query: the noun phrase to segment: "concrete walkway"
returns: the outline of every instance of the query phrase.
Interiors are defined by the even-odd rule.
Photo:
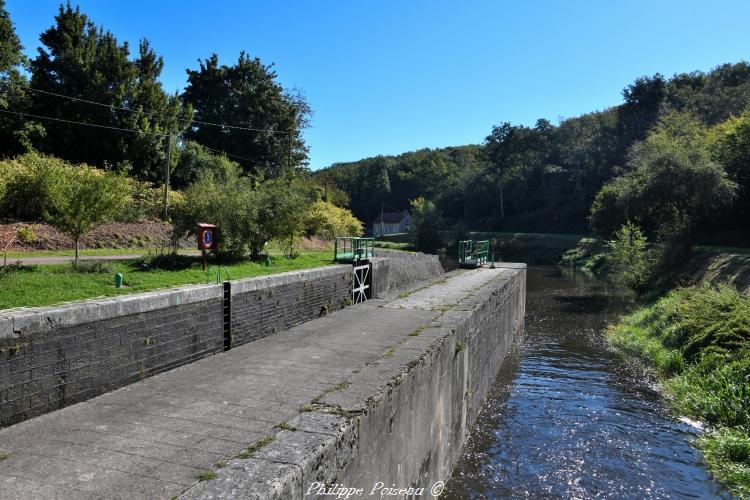
[[[442,311],[507,270],[482,269],[455,273],[398,298],[380,299],[357,305],[232,350],[167,372],[85,402],[0,430],[0,482],[0,498],[172,498],[196,483],[203,472],[218,466],[264,438],[279,432],[283,424],[299,414],[301,407],[340,387],[348,378],[410,338],[409,334],[436,318]]]

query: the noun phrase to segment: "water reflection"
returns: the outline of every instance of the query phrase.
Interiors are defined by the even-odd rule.
[[[728,496],[710,478],[701,464],[698,452],[690,446],[688,430],[669,416],[649,381],[607,349],[602,337],[605,326],[624,310],[628,301],[616,288],[579,273],[563,273],[555,268],[530,268],[528,274],[527,316],[524,337],[518,340],[499,375],[446,490],[445,498],[707,498]]]

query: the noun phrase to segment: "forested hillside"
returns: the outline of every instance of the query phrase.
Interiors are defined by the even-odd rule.
[[[502,123],[491,130],[480,145],[410,152],[397,156],[382,156],[334,165],[316,174],[348,192],[353,212],[368,223],[379,213],[381,201],[396,208],[407,208],[410,200],[422,195],[435,201],[447,225],[460,224],[472,229],[536,232],[590,233],[589,218],[592,205],[603,186],[625,176],[599,197],[598,210],[610,209],[621,213],[599,213],[593,228],[606,235],[627,217],[654,228],[653,221],[657,208],[673,212],[686,210],[675,197],[669,197],[670,187],[657,182],[681,182],[685,190],[678,195],[703,205],[690,223],[702,239],[730,243],[748,243],[744,222],[747,216],[750,154],[749,145],[750,63],[724,64],[706,73],[698,71],[666,78],[660,74],[641,78],[624,88],[622,105],[563,120],[556,125],[542,118],[532,127]],[[715,197],[709,202],[691,188],[708,187],[700,176],[716,166]],[[637,206],[636,199],[648,200],[651,212],[647,214]],[[661,134],[646,142],[661,121]],[[685,169],[704,170],[685,177]],[[616,204],[612,199],[615,191],[622,197]],[[691,187],[685,183],[699,182]]]

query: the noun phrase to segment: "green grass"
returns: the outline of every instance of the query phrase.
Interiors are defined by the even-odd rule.
[[[177,271],[152,270],[148,271],[139,271],[136,262],[120,261],[110,261],[112,271],[108,273],[75,273],[69,264],[20,266],[8,266],[5,271],[0,271],[0,309],[19,307],[42,306],[83,299],[114,296],[153,290],[188,284],[215,283],[215,275],[209,275],[200,269],[200,257],[196,257],[189,268]],[[272,257],[272,266],[267,266],[260,262],[247,261],[226,266],[232,279],[247,278],[289,271],[318,267],[330,264],[331,255],[330,251],[316,251],[304,253],[292,260],[279,256]],[[125,288],[114,288],[114,275],[117,271],[123,273]]]
[[[247,459],[252,457],[254,453],[262,449],[270,444],[276,440],[275,435],[269,435],[252,444],[247,448],[237,455],[237,458],[243,459]]]
[[[577,243],[576,247],[566,251],[562,254],[559,264],[563,266],[575,269],[587,271],[599,276],[607,274],[606,250],[605,245],[599,240],[592,238],[583,238]]]
[[[199,481],[206,481],[214,479],[217,476],[215,472],[211,470],[206,470],[201,473],[198,477]]]
[[[410,333],[407,335],[414,337],[419,336],[427,327],[427,325],[422,325],[414,330]]]
[[[737,254],[742,255],[746,255],[750,254],[750,248],[746,247],[723,246],[715,245],[697,245],[693,248],[697,251],[707,251],[721,253]]]
[[[281,430],[294,431],[297,429],[287,422],[283,422],[274,426],[274,428]]]
[[[638,357],[650,364],[661,378],[675,412],[704,422],[710,430],[696,441],[712,473],[740,497],[750,498],[750,297],[741,294],[728,285],[712,286],[703,284],[695,287],[676,289],[652,305],[635,311],[609,330],[610,340],[624,352]]]
[[[161,248],[151,247],[138,247],[134,248],[111,248],[89,249],[81,249],[78,255],[85,256],[106,256],[129,255],[144,255],[162,250]],[[13,259],[18,259],[40,257],[73,257],[76,252],[72,249],[64,249],[62,250],[17,251],[8,251],[7,255],[9,262]],[[197,254],[198,251],[193,249],[179,249],[178,252],[182,254]],[[0,252],[0,259],[4,254]]]

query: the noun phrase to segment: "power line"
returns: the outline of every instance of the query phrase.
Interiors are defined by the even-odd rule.
[[[171,134],[152,132],[140,131],[129,129],[90,123],[82,122],[32,114],[0,109],[0,113],[12,114],[22,118],[29,117],[33,118],[86,126],[125,132],[163,137],[169,137]],[[244,160],[252,162],[253,160],[249,158],[208,147],[195,141],[198,144],[202,147],[213,152],[222,154]]]
[[[240,159],[248,161],[252,161],[254,160],[245,157],[229,153],[225,151],[212,148],[209,147],[204,145],[200,145],[204,148],[208,150],[213,152],[222,154]]]
[[[163,118],[165,116],[152,112],[148,112],[144,110],[138,110],[120,106],[112,105],[94,101],[43,90],[30,87],[28,87],[24,90],[29,90],[35,92],[93,105],[135,113],[141,113],[150,117],[159,117]],[[278,134],[291,135],[291,131],[285,131],[270,129],[264,129],[240,126],[214,123],[196,120],[192,119],[188,124],[195,124],[248,131],[263,132]]]
[[[92,127],[127,132],[137,134],[152,135],[166,137],[170,134],[141,131],[117,127],[103,125],[76,121],[52,117],[37,115],[32,114],[0,109],[0,113],[12,114],[22,117],[20,118],[28,117],[72,124],[82,125]]]

